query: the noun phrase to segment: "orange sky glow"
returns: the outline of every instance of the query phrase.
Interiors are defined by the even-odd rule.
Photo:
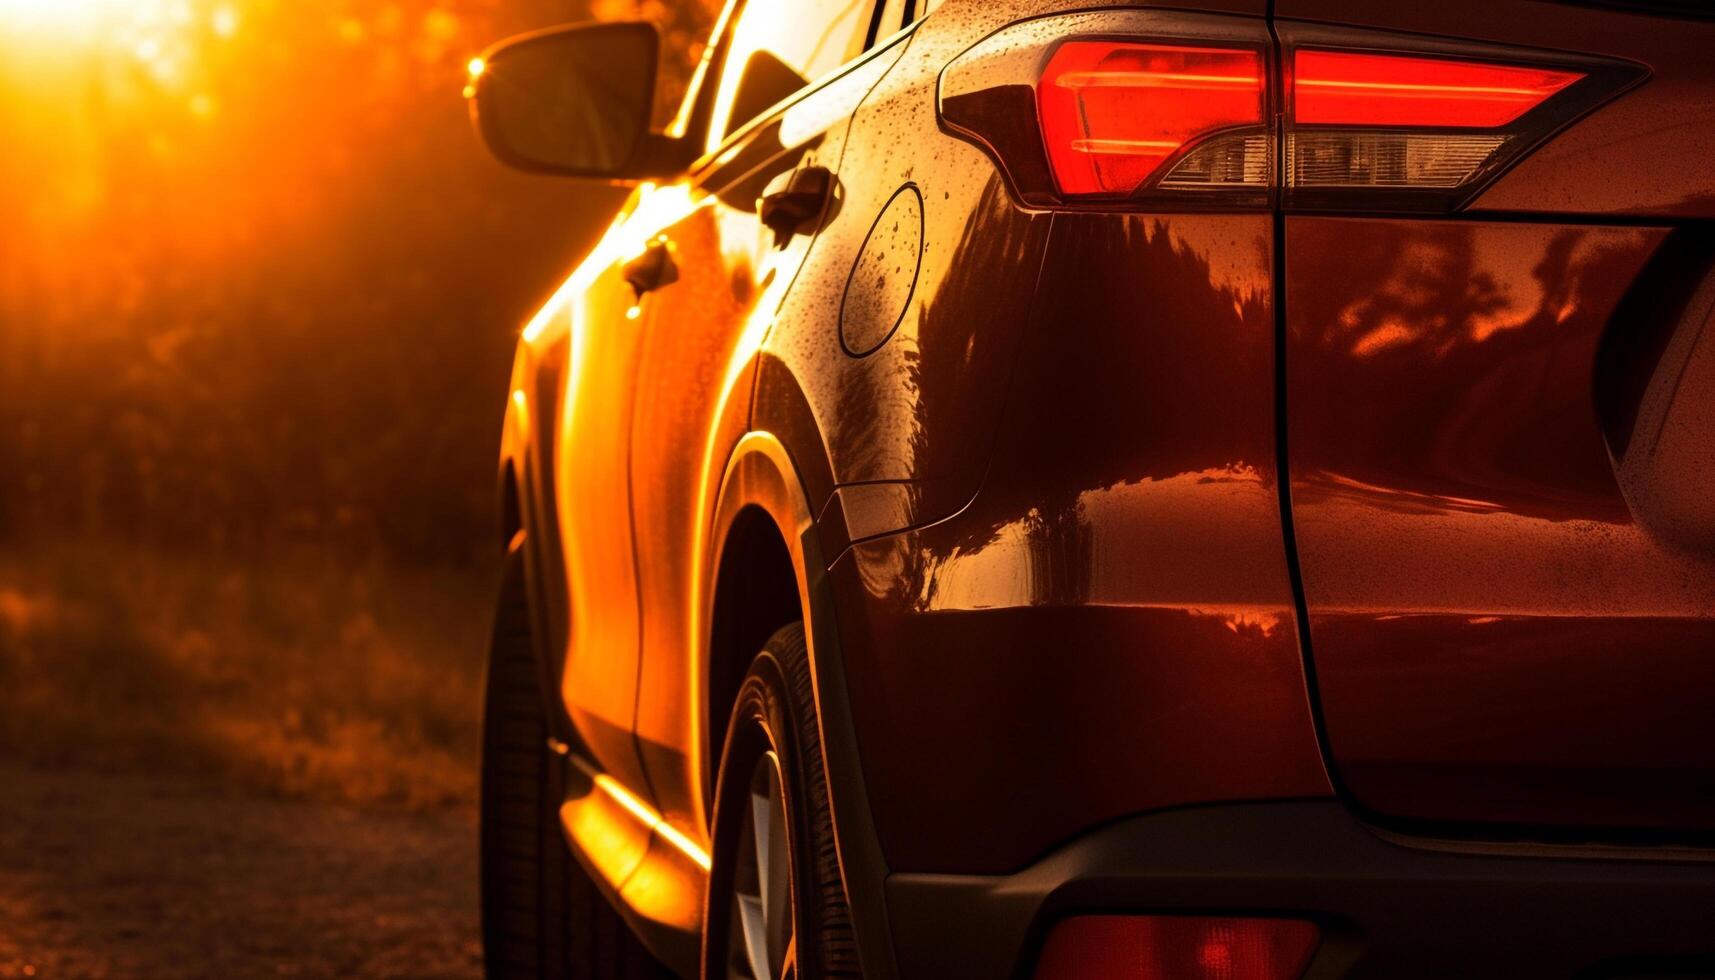
[[[13,478],[0,494],[0,525],[82,527],[102,535],[124,525],[180,543],[358,528],[423,553],[465,548],[463,527],[485,527],[494,434],[516,333],[609,219],[619,200],[612,189],[515,175],[488,158],[470,131],[462,90],[472,55],[505,36],[590,16],[581,0],[0,0],[0,399],[0,466]],[[391,476],[423,465],[427,455],[444,470],[402,510]]]

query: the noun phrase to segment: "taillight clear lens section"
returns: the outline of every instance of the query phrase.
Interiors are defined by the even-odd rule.
[[[1233,917],[1089,915],[1065,919],[1052,927],[1033,974],[1037,980],[1083,980],[1100,977],[1115,980],[1295,980],[1302,975],[1320,940],[1317,925],[1301,920]]]
[[[1295,118],[1298,123],[1376,127],[1493,128],[1511,123],[1583,77],[1583,73],[1540,68],[1486,64],[1400,55],[1304,50],[1295,53],[1293,73]]]
[[[1297,187],[1355,187],[1453,189],[1469,182],[1506,142],[1506,135],[1427,134],[1311,131],[1293,133],[1288,136],[1286,154],[1288,184]]]
[[[1271,166],[1267,133],[1233,131],[1261,127],[1265,121],[1266,77],[1262,55],[1259,51],[1074,39],[1058,46],[1045,66],[1036,89],[1043,141],[1058,189],[1064,196],[1128,196],[1149,185],[1182,190],[1268,186]]]

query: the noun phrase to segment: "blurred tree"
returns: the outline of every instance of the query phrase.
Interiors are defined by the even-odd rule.
[[[677,110],[696,66],[704,54],[706,43],[724,0],[592,0],[591,13],[598,20],[645,20],[655,25],[661,33],[663,44],[663,78],[657,93],[656,122],[664,126]]]

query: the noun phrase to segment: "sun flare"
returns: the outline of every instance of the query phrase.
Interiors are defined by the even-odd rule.
[[[79,32],[96,26],[118,14],[124,13],[142,5],[128,0],[0,0],[0,29],[9,32],[13,30]]]

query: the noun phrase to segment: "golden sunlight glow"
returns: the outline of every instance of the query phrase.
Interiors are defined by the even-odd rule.
[[[535,343],[558,316],[576,316],[571,307],[574,299],[590,289],[596,275],[616,262],[642,254],[649,241],[662,228],[677,221],[693,209],[695,200],[687,184],[656,185],[645,181],[638,188],[630,210],[619,215],[609,226],[589,256],[532,318],[523,331],[523,339],[528,343]],[[577,362],[574,358],[572,370],[577,371]]]
[[[222,6],[215,9],[210,18],[210,25],[215,34],[224,38],[230,38],[237,33],[239,25],[239,17],[237,12],[232,6]]]
[[[219,38],[230,39],[237,33],[240,21],[237,9],[230,3],[219,4],[209,11],[206,0],[41,0],[0,0],[0,37],[9,40],[73,40],[88,43],[101,43],[138,29],[155,31],[184,29],[203,22]]]
[[[476,93],[475,81],[486,71],[486,62],[481,57],[472,57],[467,64],[468,80],[462,91],[463,97],[467,99],[475,98]]]
[[[83,30],[116,13],[124,13],[136,5],[131,0],[0,0],[0,28],[22,27],[34,31],[55,30],[73,32]]]
[[[664,820],[655,810],[612,777],[598,771],[590,763],[575,755],[568,755],[569,760],[590,778],[595,786],[634,817],[706,872],[712,867],[712,860],[708,852]]]
[[[111,90],[130,88],[131,93],[150,87],[158,91],[172,90],[192,116],[206,121],[214,115],[215,103],[205,92],[198,96],[192,86],[210,84],[211,47],[207,42],[228,46],[239,34],[242,21],[237,4],[220,0],[0,0],[0,41],[6,45],[8,60],[29,59],[32,72],[49,71],[56,79],[72,71],[99,72],[103,63],[135,66],[140,72],[105,76],[100,83]]]
[[[670,825],[645,803],[629,791],[620,783],[605,774],[597,773],[592,776],[595,785],[621,805],[629,812],[706,872],[713,866],[710,854]]]

